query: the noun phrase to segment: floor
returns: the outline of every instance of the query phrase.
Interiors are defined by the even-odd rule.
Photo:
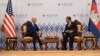
[[[47,51],[25,51],[20,50],[16,51],[2,51],[0,52],[0,56],[100,56],[100,50],[84,50],[78,51],[80,50],[68,51],[69,50],[63,51],[56,51],[58,50],[54,51],[53,50]]]

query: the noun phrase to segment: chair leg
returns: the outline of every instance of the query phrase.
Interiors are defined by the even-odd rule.
[[[26,50],[26,43],[27,45],[26,41],[21,42],[23,43],[23,50]]]
[[[91,40],[93,41],[92,44],[93,44],[92,49],[96,50],[95,49],[96,45],[96,39],[94,38]]]
[[[63,50],[63,41],[61,39],[61,50]]]
[[[6,50],[9,50],[8,45],[9,45],[8,40],[6,40]]]
[[[80,50],[82,49],[81,46],[81,41],[80,41],[78,42],[77,43],[79,51]]]
[[[45,50],[49,49],[48,48],[48,44],[47,46],[48,43],[46,41],[45,46]]]
[[[16,50],[17,48],[17,40],[13,41],[13,50]]]
[[[57,42],[56,45],[57,50],[59,50],[59,42]]]
[[[41,50],[43,50],[43,49],[42,45],[39,44]]]
[[[100,49],[97,42],[98,40],[96,38],[96,44],[95,48],[98,49]]]
[[[87,41],[85,37],[83,40],[84,46],[84,50],[88,49],[87,48]]]
[[[61,46],[62,44],[61,49],[62,50],[68,50],[66,49],[68,48],[64,47],[63,40],[61,40]]]
[[[7,39],[6,42],[6,50],[10,51],[8,50],[11,49],[10,43],[11,43],[9,39]]]

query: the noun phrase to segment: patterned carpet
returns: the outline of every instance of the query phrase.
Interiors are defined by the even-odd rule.
[[[100,56],[100,50],[83,50],[81,51],[76,50],[72,51],[2,51],[0,52],[0,56]]]

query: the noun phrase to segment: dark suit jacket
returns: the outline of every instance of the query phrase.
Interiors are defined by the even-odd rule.
[[[32,36],[34,35],[32,34],[37,35],[37,33],[39,30],[38,26],[36,25],[38,24],[34,24],[34,27],[30,21],[27,21],[27,26],[26,35],[28,36]]]
[[[64,31],[69,30],[73,30],[73,34],[78,32],[77,31],[77,29],[78,31],[77,26],[74,22],[71,22],[71,25],[69,27],[68,24],[66,24],[65,29]]]

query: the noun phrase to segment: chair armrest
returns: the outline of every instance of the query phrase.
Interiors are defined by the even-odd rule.
[[[65,32],[61,32],[63,36],[64,33]]]
[[[22,37],[25,37],[26,33],[24,32],[22,32]]]
[[[82,31],[77,32],[77,35],[80,37],[82,37]]]
[[[39,37],[42,37],[42,32],[40,30],[38,33]]]
[[[65,35],[63,34],[67,32],[62,32],[62,36]]]

